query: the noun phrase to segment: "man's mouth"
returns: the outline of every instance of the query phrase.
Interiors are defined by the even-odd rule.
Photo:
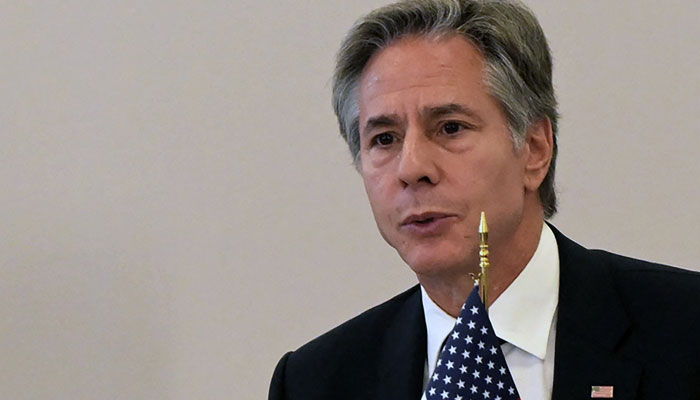
[[[438,212],[428,212],[426,213],[414,214],[409,216],[403,220],[401,224],[402,226],[415,224],[414,225],[422,226],[427,225],[431,223],[445,218],[451,217],[454,215]]]

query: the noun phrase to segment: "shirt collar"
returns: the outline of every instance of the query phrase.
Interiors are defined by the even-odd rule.
[[[547,224],[544,223],[537,249],[526,266],[520,274],[489,308],[489,316],[497,336],[539,358],[544,360],[550,330],[558,301],[559,277],[559,262],[558,249],[555,237]],[[444,340],[453,328],[456,320],[434,303],[421,285],[421,293],[427,332],[427,358],[430,377],[432,373]]]
[[[454,327],[456,319],[451,316],[444,311],[436,304],[432,301],[421,284],[421,292],[423,308],[427,331],[427,359],[429,371],[428,376],[432,376],[443,342],[447,336]]]
[[[559,262],[558,247],[553,233],[547,224],[543,224],[540,240],[537,248],[531,259],[519,275],[493,303],[489,308],[489,316],[497,336],[531,354],[541,359],[545,358],[548,339],[558,302],[559,280]]]

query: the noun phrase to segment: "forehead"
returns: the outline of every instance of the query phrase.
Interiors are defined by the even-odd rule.
[[[484,59],[479,49],[467,39],[458,35],[443,37],[409,36],[398,40],[374,54],[363,71],[359,87],[359,103],[361,110],[386,100],[388,95],[397,95],[406,94],[419,90],[423,90],[422,96],[430,96],[431,88],[435,95],[452,96],[472,94],[485,90],[484,81]]]

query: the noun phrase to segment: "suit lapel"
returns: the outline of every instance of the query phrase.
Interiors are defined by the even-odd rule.
[[[614,386],[614,399],[634,399],[638,388],[641,369],[637,364],[621,358],[617,351],[623,342],[630,325],[629,320],[620,300],[609,268],[601,254],[587,250],[568,239],[552,227],[556,237],[560,255],[560,281],[553,393],[552,398],[557,400],[582,399],[591,398],[591,386]]]
[[[420,399],[422,392],[422,386],[426,356],[426,348],[427,336],[419,286],[398,313],[390,322],[383,339],[382,352],[379,356],[379,373],[380,383],[376,398],[387,399]]]

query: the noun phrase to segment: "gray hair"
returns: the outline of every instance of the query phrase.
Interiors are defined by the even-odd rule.
[[[413,35],[440,36],[455,34],[464,36],[480,49],[485,59],[485,83],[506,114],[515,148],[521,148],[525,141],[528,129],[533,123],[546,118],[550,119],[554,136],[554,145],[551,163],[547,174],[539,188],[539,196],[547,219],[556,212],[557,200],[554,185],[555,164],[557,152],[557,106],[552,83],[552,60],[545,36],[534,14],[525,5],[513,0],[407,0],[377,9],[357,21],[343,41],[337,57],[333,85],[333,106],[339,122],[341,135],[348,143],[355,165],[359,165],[360,144],[359,125],[358,87],[363,70],[373,54],[404,36]]]

